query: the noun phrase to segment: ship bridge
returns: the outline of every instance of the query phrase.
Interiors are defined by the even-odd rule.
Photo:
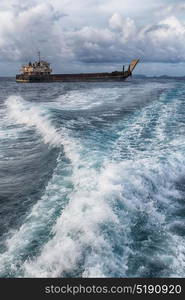
[[[21,73],[27,75],[50,75],[52,71],[51,67],[50,69],[50,64],[47,62],[42,60],[40,61],[36,61],[33,63],[30,62],[29,64],[22,67],[21,69]]]

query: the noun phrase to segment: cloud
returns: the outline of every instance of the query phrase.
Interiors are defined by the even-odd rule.
[[[185,7],[185,5],[184,0],[182,1],[172,1],[176,3],[169,3],[170,1],[167,3],[167,5],[162,4],[161,6],[156,8],[154,12],[154,15],[157,17],[166,17],[170,15],[176,15],[181,16],[183,14],[184,17]]]
[[[68,34],[66,34],[66,41],[70,43],[70,47],[78,60],[85,62],[115,62],[119,62],[127,61],[133,58],[137,57],[141,58],[143,62],[185,62],[185,26],[176,17],[172,16],[161,21],[156,24],[146,25],[139,28],[131,18],[122,18],[119,14],[115,13],[109,18],[109,28],[105,28],[100,30],[98,28],[86,27]]]
[[[144,62],[168,62],[172,63],[185,62],[185,25],[181,17],[181,13],[185,8],[183,1],[176,1],[156,0],[154,4],[152,0],[142,1],[142,5],[135,0],[116,1],[110,0],[79,0],[77,6],[76,1],[65,0],[61,1],[57,0],[32,0],[28,1],[12,0],[6,1],[2,0],[0,3],[0,60],[4,62],[21,62],[29,60],[35,56],[37,51],[41,50],[43,55],[55,65],[59,61],[70,64],[80,62],[84,64],[104,63],[110,64],[127,62],[134,58],[139,58]],[[156,8],[150,19],[147,17],[154,7]]]
[[[37,51],[43,49],[44,55],[50,58],[55,56],[56,58],[66,54],[66,47],[62,31],[58,30],[61,18],[66,16],[61,12],[56,11],[54,7],[49,3],[40,2],[34,5],[33,1],[27,8],[23,5],[18,5],[14,0],[14,5],[12,4],[11,8],[6,10],[5,9],[0,12],[0,54],[1,60],[12,61],[22,61],[33,58]]]

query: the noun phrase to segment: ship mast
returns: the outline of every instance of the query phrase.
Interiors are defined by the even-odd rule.
[[[41,59],[40,56],[40,51],[38,51],[38,52],[39,64]]]

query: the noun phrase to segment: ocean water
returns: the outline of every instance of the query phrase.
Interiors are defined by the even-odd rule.
[[[130,79],[123,83],[49,83],[17,84],[14,79],[1,78],[0,83],[0,255],[0,277],[185,277],[185,81],[178,79]]]

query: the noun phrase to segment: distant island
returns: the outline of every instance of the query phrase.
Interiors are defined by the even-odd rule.
[[[158,76],[154,75],[149,76],[142,74],[136,74],[131,77],[136,78],[142,78],[140,79],[145,78],[151,78],[166,79],[175,79],[173,78],[181,79],[185,79],[185,76],[176,76],[162,75]]]

